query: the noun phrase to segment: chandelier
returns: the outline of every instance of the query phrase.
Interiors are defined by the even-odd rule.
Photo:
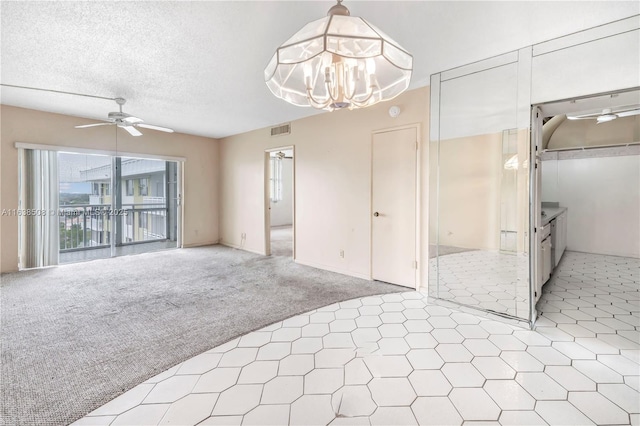
[[[408,88],[412,72],[413,57],[397,43],[383,32],[362,18],[350,16],[349,10],[339,1],[329,10],[327,16],[307,24],[277,49],[264,72],[266,84],[274,95],[294,105],[327,110],[363,108],[396,97]]]

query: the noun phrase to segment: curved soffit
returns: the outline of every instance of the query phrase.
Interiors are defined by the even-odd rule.
[[[543,125],[543,149],[566,149],[612,145],[616,145],[640,142],[640,115],[620,118],[613,121],[597,124],[596,120],[568,120],[563,116],[556,116]]]

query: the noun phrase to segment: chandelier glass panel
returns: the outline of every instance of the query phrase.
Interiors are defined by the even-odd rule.
[[[392,99],[407,89],[411,79],[413,60],[411,55],[386,34],[362,18],[349,16],[349,10],[338,1],[326,17],[309,23],[278,48],[265,70],[266,84],[274,95],[294,105],[329,110],[347,108],[351,109],[366,107],[382,101]]]

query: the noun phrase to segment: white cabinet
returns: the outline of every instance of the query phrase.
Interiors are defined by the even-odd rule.
[[[551,238],[546,238],[541,245],[541,252],[542,274],[542,282],[545,283],[550,278],[552,269],[551,256]]]
[[[544,221],[545,225],[540,230],[538,237],[538,253],[539,257],[537,262],[536,281],[536,295],[538,299],[542,293],[542,287],[550,278],[555,268],[558,264],[566,248],[567,238],[567,210],[564,208],[555,208],[546,210],[550,213],[548,217],[552,217],[550,221]]]
[[[550,277],[552,268],[551,261],[551,242],[549,237],[548,237],[542,241],[540,245],[540,256],[538,264],[537,276],[536,289],[536,303],[542,295],[542,287]]]
[[[553,266],[551,263],[552,259],[551,255],[552,251],[550,232],[551,232],[551,224],[546,224],[541,230],[539,234],[540,243],[539,244],[539,258],[537,266],[536,295],[536,301],[539,299],[542,293],[542,287],[550,277]]]
[[[558,216],[555,220],[555,256],[554,263],[557,267],[566,248],[567,238],[567,212],[566,210]]]

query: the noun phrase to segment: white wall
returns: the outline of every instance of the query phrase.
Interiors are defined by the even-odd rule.
[[[541,197],[541,202],[559,202],[560,195],[558,181],[558,165],[557,154],[555,159],[542,161],[541,170],[541,182],[542,186]]]
[[[393,100],[360,110],[327,113],[291,122],[291,135],[272,137],[268,128],[221,139],[221,240],[225,244],[259,253],[265,253],[264,150],[282,146],[295,146],[296,184],[296,261],[302,263],[354,276],[369,278],[371,266],[371,155],[372,131],[412,124],[420,124],[422,137],[428,133],[427,123],[429,92],[427,87],[406,92]],[[421,264],[427,264],[427,210],[425,207],[420,222],[424,231]],[[398,118],[391,118],[388,113],[390,105],[398,105],[402,112]],[[423,172],[427,172],[428,149],[423,149],[422,156]],[[424,173],[421,182],[423,188],[428,188]],[[339,256],[342,249],[345,257]],[[426,200],[427,191],[422,193]]]
[[[483,70],[463,70],[472,73],[458,77],[455,73],[452,79],[442,81],[440,97],[440,140],[445,140],[499,133],[506,129],[512,129],[517,128],[518,63],[513,62]],[[513,52],[503,56],[505,61],[517,59],[517,52]],[[494,65],[490,59],[481,64],[486,67]],[[447,77],[452,71],[443,73],[443,78]]]
[[[293,221],[293,158],[284,158],[280,160],[275,161],[281,161],[282,167],[282,199],[277,202],[271,202],[270,205],[271,206],[270,215],[271,226],[279,226],[292,225]]]
[[[545,42],[533,46],[531,93],[531,103],[534,104],[636,87],[640,86],[640,14],[631,17]]]
[[[568,207],[568,223],[567,250],[640,258],[640,155],[627,155],[625,156],[548,160],[542,162],[542,191],[543,201],[558,201],[562,207]]]

